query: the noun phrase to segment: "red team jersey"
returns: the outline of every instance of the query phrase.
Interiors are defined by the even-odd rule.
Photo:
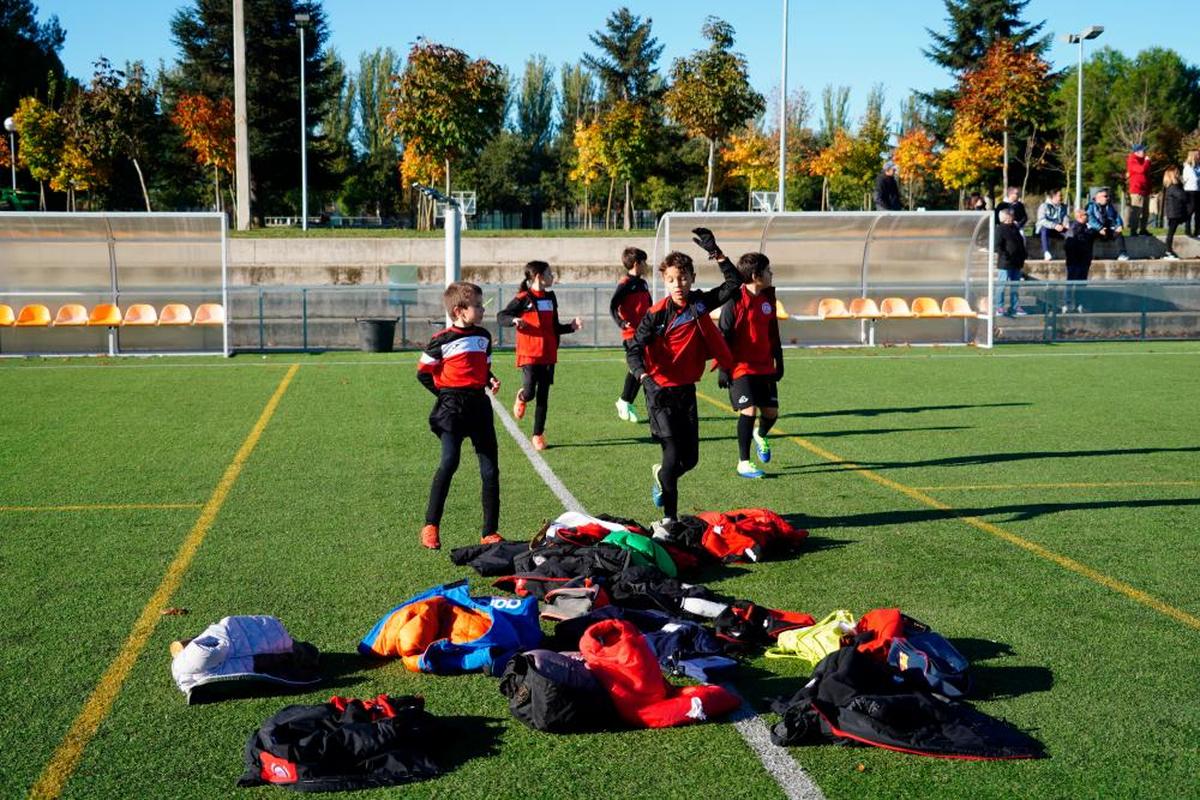
[[[776,312],[775,291],[773,287],[766,287],[756,295],[750,293],[744,285],[735,300],[724,307],[720,317],[720,327],[730,348],[734,364],[731,377],[735,379],[748,375],[774,375],[776,371],[776,359],[781,357],[781,343]]]
[[[516,333],[516,366],[556,364],[560,335],[573,332],[573,327],[559,323],[556,297],[553,292],[540,292],[530,289],[519,292],[503,311],[498,313],[498,320],[501,325],[506,325],[519,318],[524,325]]]
[[[436,389],[482,390],[487,386],[491,375],[491,335],[486,329],[476,326],[464,328],[452,326],[434,335],[421,357],[418,366],[418,373],[431,375]]]
[[[639,276],[626,275],[619,282],[610,302],[610,313],[613,319],[621,330],[623,340],[627,341],[633,338],[640,322],[651,306],[651,297],[646,280]]]

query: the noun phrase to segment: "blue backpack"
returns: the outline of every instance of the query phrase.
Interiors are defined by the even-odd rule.
[[[895,637],[891,643],[887,658],[888,663],[910,680],[927,685],[934,692],[950,698],[959,698],[970,692],[971,684],[968,672],[969,662],[943,637],[924,624],[906,617],[903,635]]]

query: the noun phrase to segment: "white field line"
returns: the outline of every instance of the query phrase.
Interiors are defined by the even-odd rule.
[[[882,347],[879,355],[866,355],[866,347],[853,354],[835,354],[827,355],[807,354],[803,348],[785,348],[787,361],[832,361],[855,360],[870,364],[900,360],[1009,359],[1048,358],[1189,357],[1200,357],[1200,350],[1174,351],[1137,351],[1119,352],[1085,351],[1023,352],[906,353],[884,352]],[[146,363],[140,360],[117,364],[73,363],[4,366],[0,360],[0,374],[9,368],[15,373],[28,370],[93,369],[178,369],[284,367],[296,364],[315,367],[332,366],[358,366],[381,367],[413,366],[418,355],[414,350],[410,357],[375,360],[316,360],[301,362],[263,360],[253,361],[254,353],[244,353],[220,363]],[[611,357],[568,358],[568,363],[624,363],[624,357],[615,355]]]
[[[761,718],[751,710],[745,700],[732,717],[735,728],[789,800],[825,800],[822,791],[786,749],[771,743],[769,729]],[[492,406],[506,429],[525,454],[538,474],[567,510],[586,513],[584,507],[570,492],[523,433],[501,402],[489,394]],[[740,696],[732,685],[724,684],[724,688]]]

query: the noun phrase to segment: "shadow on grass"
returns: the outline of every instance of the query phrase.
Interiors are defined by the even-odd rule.
[[[322,652],[320,658],[321,673],[325,678],[324,687],[342,689],[366,682],[367,678],[363,674],[393,663],[393,660],[380,658],[368,658],[357,652]]]
[[[742,664],[729,675],[730,680],[721,682],[733,685],[752,711],[759,714],[771,712],[771,702],[776,699],[789,698],[801,689],[809,680],[810,675],[783,675],[749,664]],[[788,662],[800,665],[799,661]]]
[[[497,718],[471,715],[438,715],[438,735],[442,745],[436,757],[437,764],[447,772],[455,770],[473,759],[494,756],[499,752],[499,740],[505,728],[505,721]],[[431,713],[437,714],[436,708],[430,709]]]
[[[910,461],[877,461],[863,460],[854,462],[854,467],[835,462],[824,462],[796,469],[804,474],[834,473],[859,468],[881,471],[892,469],[971,466],[980,466],[1002,463],[1033,460],[1142,455],[1162,453],[1191,453],[1200,452],[1200,446],[1180,447],[1152,447],[1093,450],[1036,451],[979,454]]]
[[[1012,648],[1007,644],[990,640],[969,637],[950,639],[951,643],[971,663],[970,672],[973,684],[970,700],[989,700],[1011,698],[1030,693],[1050,691],[1054,684],[1053,672],[1049,668],[1036,666],[1005,666],[997,664],[982,664],[978,662],[1014,655]]]
[[[1166,498],[1162,499],[1123,500],[1053,503],[1016,504],[988,507],[973,507],[942,509],[927,508],[850,514],[825,517],[801,513],[787,518],[795,526],[811,529],[869,527],[958,519],[969,517],[989,517],[1007,514],[1011,516],[1001,522],[1026,521],[1050,514],[1074,511],[1126,508],[1183,507],[1200,506],[1200,498]]]
[[[1005,408],[1031,406],[1030,402],[1000,402],[998,403],[932,405],[923,406],[850,409],[843,409],[828,411],[811,411],[793,412],[779,415],[781,419],[796,418],[816,418],[836,416],[848,416],[871,417],[893,414],[908,414],[932,411],[977,409],[986,408]]]
[[[794,434],[806,438],[828,438],[852,436],[882,435],[900,433],[926,431],[944,431],[973,430],[976,426],[925,426],[919,427],[884,428],[835,431],[821,431],[801,432]]]

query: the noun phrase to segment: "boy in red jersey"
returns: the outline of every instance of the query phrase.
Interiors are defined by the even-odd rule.
[[[518,389],[512,410],[515,418],[519,420],[524,417],[527,403],[536,399],[532,440],[535,449],[540,451],[546,448],[544,433],[548,404],[549,389],[554,380],[554,372],[561,335],[578,331],[582,326],[582,320],[577,317],[569,324],[559,323],[557,297],[550,289],[554,282],[554,276],[549,264],[543,261],[530,261],[525,268],[525,277],[516,296],[497,316],[498,325],[516,327],[516,364],[523,372],[523,386]]]
[[[646,268],[647,254],[639,248],[627,247],[622,254],[622,263],[627,273],[618,283],[610,302],[610,314],[621,331],[624,346],[627,351],[642,318],[651,306],[651,297],[649,288],[643,276]],[[615,405],[620,419],[636,423],[638,419],[633,403],[636,398],[640,384],[631,372],[626,372],[623,390]]]
[[[426,523],[420,533],[421,545],[433,549],[440,548],[439,527],[451,481],[458,466],[463,440],[470,437],[479,461],[482,484],[483,521],[481,541],[485,544],[503,540],[497,531],[500,508],[498,450],[492,410],[484,387],[496,394],[501,382],[491,373],[491,336],[487,330],[479,326],[484,314],[481,288],[472,283],[456,282],[446,288],[442,300],[453,325],[434,335],[418,362],[418,381],[438,398],[429,417],[430,430],[441,440],[441,461],[433,479],[426,515]]]
[[[692,289],[696,272],[691,257],[679,251],[669,253],[659,267],[668,295],[651,307],[641,322],[627,352],[627,363],[630,371],[645,387],[651,432],[662,448],[662,462],[653,466],[652,501],[664,510],[664,522],[676,520],[678,511],[678,478],[699,463],[699,436],[695,386],[703,374],[707,359],[714,357],[723,368],[732,369],[732,361],[727,344],[708,315],[737,294],[743,280],[736,267],[723,255],[711,231],[697,227],[693,241],[716,260],[725,280],[716,290],[700,291]]]
[[[769,260],[764,253],[745,253],[739,260],[738,270],[745,282],[735,300],[723,306],[718,325],[730,347],[734,364],[732,372],[720,371],[719,385],[728,388],[732,407],[738,414],[739,461],[736,470],[738,475],[745,478],[762,478],[764,473],[750,462],[750,444],[753,439],[759,461],[764,464],[771,460],[771,448],[766,436],[778,416],[778,397],[777,382],[783,377],[784,365],[776,311],[776,300]],[[755,427],[756,412],[759,418],[757,431]]]

